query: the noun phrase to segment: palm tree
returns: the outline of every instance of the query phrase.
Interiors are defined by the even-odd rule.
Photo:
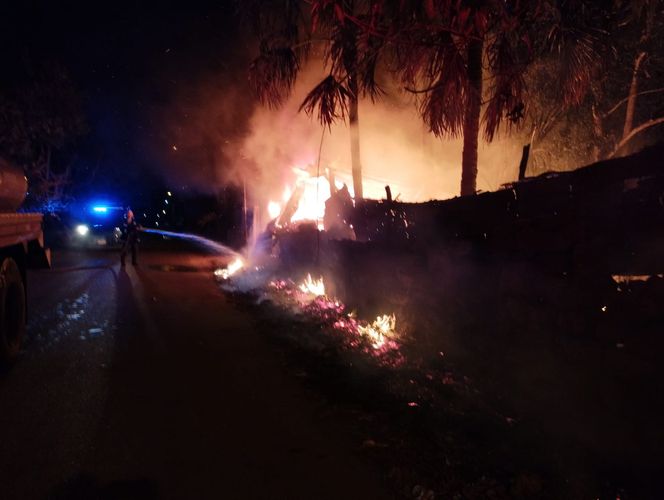
[[[524,87],[523,76],[531,51],[529,35],[533,20],[539,15],[534,6],[541,2],[505,2],[498,0],[428,0],[423,2],[415,0],[310,0],[308,4],[312,22],[312,31],[327,37],[326,58],[331,64],[330,74],[309,93],[302,106],[309,113],[316,111],[321,122],[328,126],[335,120],[348,118],[351,128],[351,144],[355,192],[361,193],[361,169],[359,163],[359,135],[357,131],[357,99],[361,92],[376,98],[382,91],[376,83],[376,69],[381,59],[392,74],[401,80],[406,88],[420,97],[419,112],[433,134],[440,137],[455,137],[462,135],[464,139],[461,195],[476,193],[478,147],[482,107],[485,139],[491,141],[505,117],[515,123],[521,116]],[[280,56],[280,66],[268,72],[288,86],[298,66],[292,52],[289,57]],[[254,74],[260,92],[275,95],[274,88],[284,86],[271,84],[276,79],[268,78],[262,68]],[[484,81],[488,77],[489,84],[485,90]]]
[[[531,30],[534,20],[541,15],[534,7],[538,2],[467,1],[431,0],[424,2],[402,2],[399,11],[392,11],[393,21],[387,23],[396,45],[397,72],[407,90],[418,95],[420,114],[432,133],[439,137],[463,137],[462,169],[460,193],[464,195],[474,194],[476,190],[478,146],[482,124],[484,140],[491,141],[505,120],[511,126],[523,117],[525,88],[524,73],[534,53]]]
[[[336,120],[348,117],[351,127],[351,145],[356,197],[361,192],[361,168],[359,164],[359,134],[357,130],[357,99],[361,92],[375,98],[382,92],[375,80],[379,60],[384,60],[383,66],[403,83],[404,89],[418,96],[420,115],[433,134],[439,137],[463,137],[461,196],[476,193],[478,147],[481,130],[487,143],[492,141],[501,126],[519,124],[524,116],[526,92],[525,75],[530,63],[539,55],[556,51],[563,62],[560,66],[561,98],[565,104],[579,103],[588,90],[593,77],[595,49],[582,31],[564,29],[580,8],[590,9],[594,3],[581,0],[533,0],[526,2],[508,2],[497,0],[309,0],[301,11],[301,20],[310,15],[312,29],[306,35],[309,41],[320,35],[325,39],[325,57],[330,67],[330,74],[309,93],[301,108],[310,113],[317,112],[320,122],[327,126]],[[262,53],[252,66],[255,84],[260,95],[271,104],[278,103],[294,83],[301,58],[292,47],[303,47],[301,39],[291,36],[299,31],[291,28],[281,32],[282,46],[262,44]],[[285,2],[290,6],[301,2]]]
[[[365,15],[359,13],[354,0],[300,2],[285,0],[281,2],[271,2],[272,10],[266,13],[265,2],[259,2],[259,8],[254,11],[254,19],[259,19],[259,31],[262,35],[259,55],[250,65],[250,80],[261,102],[272,107],[279,106],[291,92],[302,64],[309,54],[311,45],[318,43],[323,45],[328,75],[310,91],[299,108],[311,115],[316,114],[321,124],[329,128],[337,120],[348,120],[350,136],[351,162],[355,200],[363,199],[358,103],[361,95],[370,95],[373,99],[381,92],[374,78],[378,59],[377,55],[379,48],[377,44],[370,50],[366,47],[361,51],[359,47],[362,32],[358,24],[346,21],[346,16],[351,16],[355,19],[363,19]],[[260,23],[262,18],[270,19],[267,23]]]

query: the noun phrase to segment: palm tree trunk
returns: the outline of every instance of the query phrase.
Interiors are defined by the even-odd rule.
[[[356,201],[363,199],[362,175],[362,171],[360,159],[360,145],[359,126],[358,103],[358,87],[355,73],[351,73],[349,77],[349,89],[352,95],[349,104],[349,125],[351,149],[351,160],[353,183],[354,196]]]
[[[464,140],[462,162],[461,196],[476,194],[477,165],[478,161],[478,144],[482,89],[482,58],[483,44],[481,40],[469,41],[468,52],[468,74],[469,86],[463,128],[463,136]]]
[[[595,91],[593,91],[593,95],[594,101],[591,107],[593,122],[593,142],[592,153],[594,161],[599,161],[602,159],[605,140],[604,123],[604,116],[599,109],[598,103],[600,100],[597,96]]]
[[[628,97],[627,106],[624,124],[622,139],[626,138],[633,128],[635,110],[638,91],[638,78],[641,64],[646,55],[646,52],[640,52],[636,58],[635,57],[633,72]]]

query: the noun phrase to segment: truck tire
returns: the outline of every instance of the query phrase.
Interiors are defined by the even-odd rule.
[[[5,258],[0,266],[0,364],[8,364],[17,356],[20,349],[21,341],[25,332],[26,304],[25,289],[19,268],[15,261],[11,258]]]

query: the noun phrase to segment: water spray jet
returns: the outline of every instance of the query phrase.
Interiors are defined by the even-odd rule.
[[[141,232],[153,234],[157,234],[168,237],[191,241],[220,254],[241,258],[239,253],[227,246],[212,240],[196,235],[188,233],[180,233],[150,228],[143,228]]]

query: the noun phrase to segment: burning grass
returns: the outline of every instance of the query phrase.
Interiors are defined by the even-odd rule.
[[[559,438],[554,445],[542,438],[541,425],[526,414],[517,414],[512,405],[505,402],[506,394],[513,386],[483,384],[469,380],[463,373],[481,374],[481,370],[469,371],[467,365],[454,364],[440,351],[425,352],[424,345],[413,340],[425,336],[405,335],[400,329],[400,317],[385,313],[370,321],[360,319],[342,302],[325,294],[327,285],[318,275],[305,275],[302,280],[276,279],[275,269],[247,267],[223,282],[241,306],[250,309],[259,330],[294,358],[296,372],[331,398],[336,408],[352,408],[352,418],[361,413],[363,422],[356,425],[362,450],[380,463],[386,475],[407,498],[421,498],[433,491],[437,498],[566,498],[589,497],[592,491],[616,492],[616,479],[604,483],[605,475],[567,464],[565,450],[568,439]],[[504,331],[515,324],[510,317],[521,317],[535,310],[528,295],[511,299],[509,314],[484,314],[485,321],[463,321],[463,334],[480,339],[489,326]],[[481,366],[496,369],[507,367],[509,362],[497,343],[492,343],[495,349],[477,348],[473,353]],[[616,300],[638,302],[640,288],[660,285],[657,277],[644,281],[630,281],[630,293],[614,293]],[[549,318],[547,309],[527,325],[543,329],[557,327]],[[606,312],[593,307],[592,312],[605,323],[621,308],[609,300]],[[430,324],[438,329],[453,324],[455,318],[442,309],[446,317]],[[463,300],[461,312],[476,313],[478,301]],[[455,345],[444,346],[454,355]],[[568,495],[572,490],[589,494]],[[620,352],[626,351],[621,340]],[[627,284],[616,282],[626,290]]]
[[[319,330],[336,339],[344,348],[360,351],[383,365],[398,367],[406,361],[401,353],[401,342],[403,335],[398,332],[396,326],[396,318],[394,314],[387,314],[380,316],[372,323],[358,319],[353,311],[349,312],[344,304],[338,300],[326,296],[323,278],[313,279],[309,273],[300,285],[288,280],[272,280],[267,289],[261,293],[262,300],[268,300],[317,325]]]
[[[340,301],[311,291],[310,284],[324,282],[309,275],[297,282],[287,279],[272,279],[264,289],[240,293],[235,288],[233,297],[256,318],[258,328],[284,349],[299,377],[312,384],[331,400],[340,420],[354,422],[348,432],[355,435],[360,450],[378,463],[388,481],[407,498],[432,498],[436,497],[451,498],[463,491],[463,498],[487,498],[487,492],[496,491],[495,499],[513,498],[510,485],[498,479],[500,466],[495,464],[497,443],[514,427],[514,421],[490,408],[468,379],[452,369],[442,351],[426,361],[418,356],[410,341],[398,327],[398,318],[392,314],[383,314],[371,321],[361,320]],[[252,281],[251,268],[232,279]]]
[[[277,279],[266,280],[267,286],[240,290],[237,283],[258,283],[252,276],[266,271],[248,266],[222,284],[240,303],[249,308],[260,323],[259,328],[288,348],[291,355],[296,356],[299,373],[304,374],[332,396],[351,405],[354,412],[361,412],[367,425],[361,425],[361,448],[382,464],[390,481],[402,490],[412,491],[453,493],[460,491],[465,485],[482,483],[478,490],[485,493],[487,480],[477,478],[474,469],[469,472],[459,465],[465,456],[477,457],[487,455],[480,449],[486,442],[468,442],[462,437],[470,421],[481,421],[479,427],[486,430],[499,427],[502,433],[512,425],[511,420],[478,402],[478,394],[468,379],[458,374],[447,364],[443,353],[436,353],[434,360],[423,361],[416,353],[405,332],[399,330],[398,318],[393,314],[383,314],[370,321],[360,319],[340,301],[325,294],[324,279],[307,274],[303,280]],[[421,470],[422,459],[431,464],[444,464],[441,471],[437,465],[433,474]],[[483,473],[489,469],[481,467]]]

